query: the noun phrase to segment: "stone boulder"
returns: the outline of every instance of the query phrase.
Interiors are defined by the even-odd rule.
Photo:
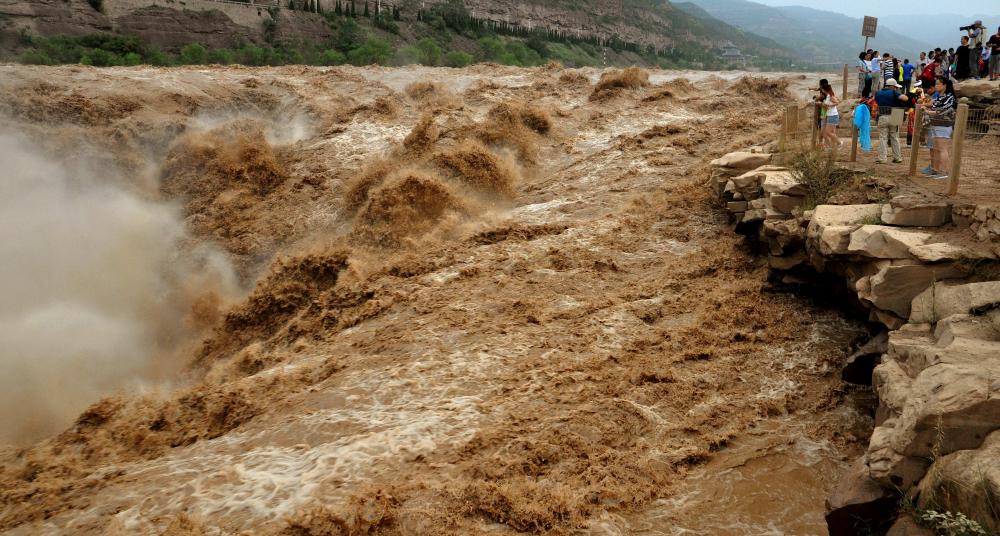
[[[764,153],[741,151],[737,151],[723,156],[710,162],[711,167],[721,170],[725,170],[733,175],[737,175],[744,172],[749,171],[771,162],[772,155],[768,153]]]
[[[840,479],[826,501],[826,512],[825,516],[830,536],[855,536],[872,527],[879,527],[883,530],[891,524],[896,514],[898,496],[882,487],[870,478],[863,458],[859,458]]]
[[[901,414],[905,405],[911,387],[912,381],[896,359],[887,359],[874,368],[872,375],[872,385],[878,397],[879,403],[875,418],[876,425],[880,426],[888,420],[898,418]]]
[[[937,533],[934,530],[920,526],[912,517],[905,515],[898,518],[889,529],[885,536],[936,536]]]
[[[884,488],[907,490],[914,486],[923,478],[930,463],[928,459],[915,456],[904,456],[891,447],[896,425],[895,420],[889,419],[881,426],[874,428],[869,442],[869,446],[864,458],[868,466],[871,478]]]
[[[909,253],[917,259],[927,263],[944,262],[952,262],[968,260],[993,260],[997,258],[997,253],[983,247],[969,248],[948,243],[934,243],[910,246]]]
[[[773,194],[767,197],[768,204],[772,209],[782,213],[788,214],[792,213],[794,209],[801,207],[805,204],[805,197],[780,194]]]
[[[919,498],[917,503],[920,508],[941,511],[961,512],[971,519],[978,522],[988,531],[995,534],[1000,532],[1000,430],[989,434],[978,449],[962,450],[941,457],[935,461],[927,475],[918,486]]]
[[[930,322],[936,322],[940,319],[956,314],[962,314],[994,307],[1000,307],[1000,281],[959,284],[944,282],[937,282],[914,297],[911,303],[911,310],[910,321],[915,323]]]
[[[772,269],[786,271],[803,264],[807,259],[805,252],[800,250],[786,256],[769,256],[768,260],[769,265]]]
[[[936,227],[941,226],[951,221],[951,204],[940,200],[927,198],[922,196],[900,196],[892,199],[888,204],[883,206],[881,217],[882,222],[888,225],[915,227]]]
[[[856,350],[847,360],[841,371],[842,380],[851,383],[863,385],[871,385],[873,380],[873,371],[880,361],[882,355],[888,351],[889,331],[883,331]]]
[[[873,386],[880,401],[876,416],[876,426],[866,454],[872,477],[882,485],[908,489],[923,477],[923,472],[932,458],[957,451],[977,448],[989,434],[1000,428],[1000,309],[982,315],[956,314],[941,320],[931,329],[929,324],[908,324],[902,329],[889,334],[887,352],[873,374]]]
[[[869,257],[884,259],[898,259],[911,258],[910,248],[924,243],[932,236],[927,233],[903,230],[881,225],[864,225],[851,233],[849,244],[847,249],[848,253],[857,254]]]
[[[807,195],[806,187],[798,182],[790,171],[771,171],[766,173],[762,184],[764,192],[774,195],[801,196]]]
[[[891,312],[901,318],[905,319],[910,317],[912,300],[934,283],[942,280],[962,277],[966,274],[957,265],[894,264],[886,266],[870,278],[870,289],[867,298],[870,302],[880,309]]]

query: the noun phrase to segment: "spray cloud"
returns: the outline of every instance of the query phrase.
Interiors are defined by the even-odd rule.
[[[116,391],[135,388],[177,367],[179,349],[192,341],[197,331],[186,318],[193,302],[212,288],[227,293],[236,287],[225,257],[205,247],[190,247],[176,206],[144,198],[81,166],[69,167],[38,151],[14,133],[0,131],[0,162],[4,162],[0,190],[0,297],[0,443],[31,441],[65,428],[85,406]]]

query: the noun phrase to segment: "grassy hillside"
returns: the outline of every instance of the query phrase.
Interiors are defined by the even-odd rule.
[[[281,10],[273,10],[274,18],[263,21],[265,43],[243,43],[226,48],[211,48],[199,42],[171,50],[161,50],[144,43],[141,36],[95,35],[81,37],[17,35],[17,45],[7,50],[5,58],[35,64],[80,63],[95,65],[237,63],[253,65],[310,64],[318,65],[355,64],[401,65],[419,63],[430,65],[462,66],[474,62],[495,62],[510,65],[534,66],[555,60],[569,66],[588,66],[634,64],[672,68],[724,69],[731,67],[719,58],[717,46],[727,39],[739,45],[744,53],[759,57],[756,66],[763,69],[790,69],[795,65],[794,53],[775,42],[734,28],[720,21],[698,17],[676,8],[664,0],[625,0],[624,9],[609,10],[607,3],[595,1],[531,0],[537,5],[577,20],[590,18],[587,26],[622,30],[621,34],[634,40],[604,38],[553,28],[520,25],[516,20],[500,23],[472,18],[460,0],[452,0],[423,11],[385,10],[380,17],[357,1],[353,13],[345,7],[317,15],[328,28],[326,39],[306,39],[284,29]],[[602,35],[620,35],[612,30]]]
[[[784,46],[794,50],[806,61],[817,63],[842,63],[854,61],[864,44],[864,38],[860,35],[861,20],[836,13],[797,6],[771,7],[745,0],[690,0],[691,4],[701,8],[709,14],[745,31],[768,36]],[[883,25],[879,28],[877,37],[869,41],[869,47],[884,51],[890,51],[902,56],[916,56],[920,50],[928,48],[928,44],[895,32],[890,28]]]

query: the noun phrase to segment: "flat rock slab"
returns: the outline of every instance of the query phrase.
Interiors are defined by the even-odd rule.
[[[849,245],[847,249],[848,253],[857,254],[875,258],[888,259],[903,259],[911,257],[910,251],[911,247],[920,245],[926,242],[932,236],[927,233],[897,229],[892,227],[879,225],[864,225],[851,233]]]
[[[765,176],[762,185],[765,192],[772,194],[776,194],[796,196],[803,196],[807,194],[805,186],[798,182],[790,171],[774,171],[772,172],[764,172]]]
[[[912,246],[909,251],[914,257],[924,262],[951,262],[965,260],[992,260],[997,258],[996,253],[988,249],[978,248],[974,249],[948,243],[934,243],[932,244],[923,244]]]
[[[914,297],[911,303],[910,321],[916,323],[935,322],[955,314],[963,314],[1000,305],[1000,281],[959,284],[944,282],[937,282]]]
[[[799,208],[805,204],[805,198],[797,195],[771,194],[767,199],[773,209],[785,213],[791,213],[795,208]]]
[[[773,156],[768,153],[760,153],[739,151],[737,152],[729,153],[717,159],[711,161],[710,165],[714,167],[721,168],[734,169],[747,171],[752,170],[770,162]]]
[[[910,318],[911,306],[914,299],[934,283],[942,280],[963,277],[966,273],[954,265],[895,265],[887,266],[871,277],[870,282],[869,299],[876,307],[893,313],[903,319]]]
[[[815,208],[812,215],[812,222],[820,226],[857,224],[869,218],[874,219],[879,217],[883,206],[879,204],[863,204],[861,205],[820,205]]]
[[[952,211],[952,204],[942,201],[929,199],[921,197],[910,197],[902,196],[892,200],[889,204],[883,206],[881,217],[883,223],[890,225],[912,227],[936,227],[941,226],[951,221]]]

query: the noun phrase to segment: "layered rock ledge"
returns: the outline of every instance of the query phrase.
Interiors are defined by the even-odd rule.
[[[828,500],[828,524],[831,535],[878,534],[932,534],[905,515],[896,518],[903,496],[911,510],[961,513],[992,532],[1000,529],[1000,279],[1000,205],[973,205],[921,194],[887,195],[875,203],[810,205],[810,185],[796,172],[779,164],[776,156],[753,148],[713,160],[709,185],[725,207],[737,232],[746,235],[766,257],[776,282],[795,283],[822,275],[825,281],[840,281],[851,306],[866,312],[873,325],[885,327],[882,333],[847,359],[842,374],[845,381],[872,386],[878,398],[875,425],[865,456],[859,459]],[[831,292],[829,288],[812,287],[811,293]]]

